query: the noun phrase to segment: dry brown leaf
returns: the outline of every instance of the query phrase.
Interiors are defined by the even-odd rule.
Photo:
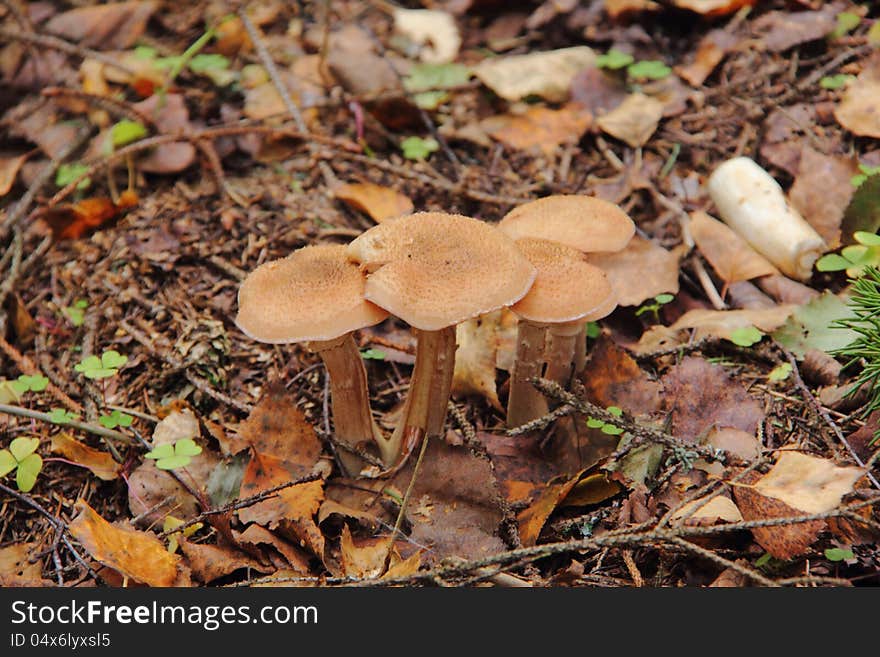
[[[340,541],[340,554],[344,574],[350,577],[372,579],[382,575],[389,546],[389,537],[358,539],[353,538],[350,530],[347,525],[343,525]],[[391,567],[396,566],[402,562],[396,548],[391,553]],[[417,552],[416,571],[421,558]],[[408,564],[407,570],[411,570],[412,564]]]
[[[439,440],[431,440],[414,486],[412,499],[424,502],[419,506],[425,513],[413,513],[409,518],[412,523],[411,540],[416,544],[427,547],[426,559],[432,562],[451,556],[472,559],[494,554],[503,549],[503,543],[496,534],[502,517],[496,501],[496,485],[491,466],[487,460],[476,456],[468,448],[451,446]],[[406,490],[412,475],[412,462],[392,479],[398,490]]]
[[[603,471],[594,471],[584,475],[580,479],[559,504],[560,507],[578,507],[598,504],[613,497],[624,490],[623,484],[610,478],[609,474]]]
[[[27,153],[15,156],[3,152],[0,156],[0,197],[6,195],[12,187],[16,179],[19,170],[30,155]]]
[[[106,49],[126,49],[132,47],[143,34],[150,18],[157,8],[157,3],[152,1],[130,1],[75,8],[55,16],[44,26],[47,31],[80,43],[84,46]]]
[[[287,565],[301,575],[309,574],[310,570],[309,565],[310,558],[306,552],[259,525],[251,524],[242,532],[232,531],[233,535],[241,547],[252,553],[262,552],[258,546],[267,546],[271,548],[283,557]]]
[[[694,240],[701,252],[724,282],[731,283],[748,280],[758,277],[780,273],[777,269],[728,226],[702,211],[697,211],[690,215],[689,229]]]
[[[677,293],[679,289],[678,277],[679,273],[678,257],[673,253],[636,234],[630,241],[624,250],[616,253],[601,253],[587,254],[586,258],[589,263],[599,267],[606,273],[621,306],[636,306],[660,293]]]
[[[592,122],[592,116],[590,112],[578,104],[571,103],[557,110],[539,106],[529,106],[523,114],[505,114],[486,119],[481,122],[481,128],[495,139],[515,149],[528,150],[536,149],[549,157],[556,153],[561,145],[577,143]]]
[[[13,136],[21,136],[38,145],[45,155],[53,159],[61,156],[70,143],[75,140],[80,123],[75,121],[64,121],[59,119],[50,102],[28,113],[11,127],[10,132]]]
[[[249,415],[238,427],[236,437],[229,442],[229,453],[235,453],[248,446],[261,455],[267,455],[285,462],[285,467],[293,473],[295,478],[304,476],[310,472],[321,454],[321,445],[312,426],[297,407],[293,396],[282,386],[272,386]]]
[[[861,73],[854,82],[848,86],[840,103],[835,110],[834,114],[840,124],[855,135],[880,138],[880,62],[874,60],[872,64]]]
[[[663,115],[664,105],[661,101],[641,93],[634,93],[629,96],[619,105],[609,112],[597,118],[597,126],[608,134],[634,147],[644,146],[656,130]]]
[[[545,524],[552,513],[578,482],[584,472],[580,472],[573,476],[561,482],[547,485],[542,491],[538,498],[525,509],[517,515],[517,519],[520,539],[523,546],[528,547],[535,545]]]
[[[528,54],[499,57],[483,60],[474,70],[474,74],[488,87],[504,99],[511,101],[517,101],[527,96],[536,95],[552,102],[561,102],[567,100],[573,78],[579,71],[595,64],[595,52],[585,45],[557,50],[534,52]]]
[[[700,40],[693,61],[683,66],[676,67],[676,73],[694,87],[700,87],[722,60],[727,53],[736,44],[736,37],[724,30],[712,30]]]
[[[462,40],[455,21],[451,14],[440,10],[394,8],[393,13],[395,30],[415,44],[422,46],[419,52],[419,58],[424,62],[436,64],[450,63],[456,59]]]
[[[863,468],[849,466],[843,467],[835,465],[832,461],[795,452],[786,451],[782,452],[773,468],[756,483],[754,489],[766,496],[779,500],[792,507],[808,514],[816,514],[830,511],[838,507],[843,497],[853,491],[855,484],[866,472]]]
[[[703,443],[708,446],[726,451],[746,461],[753,461],[761,455],[762,444],[755,435],[732,427],[712,427]],[[694,467],[719,478],[725,473],[725,467],[717,461],[709,462],[700,459],[694,462]]]
[[[753,326],[765,332],[770,332],[782,326],[795,308],[790,305],[780,305],[772,308],[765,308],[719,311],[700,308],[688,311],[669,327],[672,332],[687,329],[696,329],[695,338],[710,336],[730,339],[736,330]]]
[[[270,81],[266,81],[254,87],[245,89],[244,115],[253,120],[258,121],[283,114],[286,110],[284,102],[275,85]]]
[[[133,106],[139,111],[152,119],[159,132],[165,134],[187,133],[192,131],[193,127],[189,119],[189,113],[182,94],[166,93],[168,94],[155,94]],[[191,165],[195,160],[195,147],[189,142],[182,141],[160,145],[147,155],[139,160],[138,165],[142,171],[162,174],[179,172]]]
[[[748,586],[750,581],[749,577],[732,568],[727,568],[719,574],[717,578],[708,587],[739,588]],[[742,558],[736,562],[742,566],[748,566],[748,562]]]
[[[80,513],[69,523],[70,534],[78,541],[91,556],[104,565],[117,571],[129,578],[154,587],[169,587],[175,585],[183,585],[178,580],[180,557],[169,553],[163,544],[155,535],[136,530],[127,525],[112,525],[105,520],[84,500],[80,500],[75,504]]]
[[[628,97],[627,87],[621,80],[603,69],[592,66],[584,69],[573,78],[571,85],[571,97],[572,101],[588,109],[595,116],[605,114],[615,108]]]
[[[0,587],[38,587],[55,586],[52,581],[42,579],[42,569],[40,561],[30,562],[30,557],[40,549],[40,543],[15,543],[0,549]]]
[[[743,7],[754,6],[758,0],[674,0],[675,6],[693,11],[702,15],[711,17],[725,15],[735,12]]]
[[[855,188],[850,183],[851,178],[858,173],[857,163],[850,158],[822,155],[807,145],[802,151],[797,175],[789,193],[789,199],[792,205],[822,237],[831,251],[841,245],[841,223]],[[880,92],[875,100],[880,103]]]
[[[200,435],[200,428],[198,420],[190,409],[186,408],[178,410],[173,410],[161,420],[157,424],[154,430],[151,443],[154,448],[164,444],[172,444],[179,440],[186,439],[197,439]]]
[[[496,387],[496,367],[497,333],[501,319],[501,310],[459,323],[456,328],[456,337],[457,347],[452,392],[459,395],[468,395],[473,394],[483,396],[495,409],[502,410]]]
[[[686,504],[673,515],[671,520],[675,521],[682,519],[684,525],[703,524],[714,524],[719,521],[728,522],[739,522],[743,520],[741,512],[730,498],[722,495],[717,495],[707,502],[700,499],[694,500]]]
[[[605,10],[611,18],[615,20],[622,17],[626,17],[639,12],[659,10],[661,6],[652,0],[605,0],[604,5]]]
[[[647,375],[630,356],[607,336],[602,334],[590,353],[589,364],[582,374],[581,378],[590,400],[603,407],[616,406],[635,416],[650,416],[659,410],[661,403],[660,398],[662,386],[659,382],[650,380]]]
[[[404,560],[398,561],[389,567],[388,571],[383,575],[382,579],[392,579],[402,577],[411,577],[417,573],[421,565],[422,552],[416,552]]]
[[[78,441],[69,432],[61,432],[51,437],[51,450],[78,464],[86,467],[99,478],[105,481],[111,481],[118,477],[119,466],[109,453],[93,448]]]
[[[317,517],[317,521],[319,526],[331,517],[337,516],[342,524],[346,519],[354,520],[358,525],[371,530],[377,529],[380,524],[380,520],[375,514],[340,503],[332,499],[325,499],[320,508]]]
[[[673,434],[689,442],[698,442],[713,426],[737,428],[753,434],[763,419],[762,407],[756,400],[749,396],[742,384],[728,374],[722,366],[710,363],[698,357],[688,356],[666,374],[662,380],[666,394],[662,400],[671,414]]]
[[[275,568],[260,563],[251,557],[233,548],[192,542],[181,536],[178,539],[179,545],[195,578],[206,584],[237,571],[245,568],[261,573],[271,573]]]
[[[786,560],[805,554],[827,524],[824,520],[814,520],[807,522],[754,528],[750,530],[756,542],[775,558]],[[804,513],[779,500],[763,495],[751,486],[759,477],[758,473],[752,472],[743,477],[740,484],[732,487],[733,495],[737,506],[746,521],[796,517]]]
[[[377,223],[403,215],[412,213],[414,209],[412,201],[405,195],[393,189],[371,183],[347,183],[334,189],[334,195],[356,209],[365,212]]]
[[[247,523],[255,522],[270,529],[278,529],[286,535],[290,535],[318,556],[323,558],[324,539],[315,523],[314,519],[324,497],[324,481],[318,480],[299,484],[278,491],[276,496],[238,511],[238,515],[242,522]],[[254,452],[243,477],[240,490],[240,497],[251,497],[265,490],[288,482],[295,478],[282,459],[265,454]]]
[[[831,2],[818,11],[791,12],[785,11],[771,11],[761,16],[755,20],[752,26],[755,31],[763,35],[763,41],[767,48],[774,52],[781,52],[800,44],[824,38],[835,28],[837,14],[842,11],[845,5],[839,2]]]

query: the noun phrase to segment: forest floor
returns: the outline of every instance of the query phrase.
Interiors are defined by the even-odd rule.
[[[880,576],[877,449],[869,386],[850,394],[864,364],[834,354],[857,336],[832,325],[851,316],[844,271],[812,271],[804,281],[787,277],[722,224],[706,188],[707,178],[727,159],[746,155],[766,169],[833,254],[858,230],[874,233],[879,226],[880,14],[866,3],[707,0],[501,3],[484,0],[408,3],[409,12],[382,1],[280,2],[110,3],[0,0],[0,409],[0,585],[353,586],[872,586]],[[591,328],[586,369],[571,391],[547,391],[558,413],[513,436],[504,414],[515,334],[510,313],[495,313],[459,328],[458,373],[445,437],[432,439],[414,477],[415,454],[396,474],[378,478],[345,476],[337,464],[327,377],[319,358],[301,345],[267,345],[248,338],[235,326],[238,288],[248,271],[308,244],[347,242],[379,221],[414,210],[455,212],[495,223],[520,203],[553,194],[590,194],[620,205],[636,223],[636,236],[623,253],[589,257],[607,271],[621,304]],[[408,389],[416,341],[406,325],[394,318],[358,333],[378,424],[390,431]],[[877,256],[868,244],[853,267]]]

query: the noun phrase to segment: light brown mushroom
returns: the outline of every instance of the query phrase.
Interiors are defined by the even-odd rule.
[[[585,255],[576,249],[551,241],[524,237],[515,243],[537,270],[537,277],[529,292],[510,309],[518,316],[516,358],[511,376],[507,420],[509,426],[519,426],[546,413],[548,409],[546,399],[528,380],[533,377],[543,376],[567,387],[571,377],[577,341],[584,323],[606,316],[616,307],[616,299],[610,284],[602,270],[586,262]]]
[[[333,421],[337,440],[350,448],[362,448],[365,442],[383,443],[381,433],[372,416],[365,367],[353,335],[353,331],[382,322],[389,315],[386,311],[364,299],[365,277],[359,268],[347,259],[345,245],[318,245],[301,248],[285,258],[265,263],[250,273],[240,287],[238,295],[239,310],[235,322],[245,334],[258,341],[277,344],[307,342],[310,349],[318,353],[325,365],[330,382]],[[341,464],[351,475],[360,472],[363,462],[356,454],[343,448],[339,453]]]
[[[628,215],[615,204],[597,198],[584,195],[552,195],[519,206],[510,211],[499,223],[499,227],[516,240],[527,237],[549,240],[567,245],[584,253],[606,253],[620,251],[628,244],[635,232],[635,225]],[[583,369],[586,357],[586,321],[581,326],[582,334],[576,339],[576,348],[574,372],[579,373]]]
[[[432,212],[424,212],[386,221],[364,233],[349,244],[348,255],[368,273],[365,298],[405,321],[417,331],[418,340],[416,361],[401,420],[381,451],[386,464],[391,466],[400,462],[424,436],[437,435],[443,431],[454,369],[455,349],[455,325],[470,318],[513,304],[524,296],[532,284],[537,272],[510,238],[490,224],[466,216]]]

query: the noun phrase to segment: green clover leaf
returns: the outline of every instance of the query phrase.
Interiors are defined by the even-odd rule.
[[[16,468],[18,464],[18,462],[8,449],[2,449],[0,452],[0,477],[4,476]]]
[[[75,327],[83,326],[85,319],[85,310],[88,306],[88,301],[85,299],[78,299],[73,305],[63,308],[61,312],[71,323]]]
[[[173,443],[164,443],[146,454],[145,458],[151,459],[156,461],[156,467],[165,470],[172,470],[177,468],[184,467],[190,463],[192,457],[197,455],[202,452],[202,448],[189,438],[184,438]]]
[[[417,136],[413,136],[405,139],[399,144],[405,158],[413,160],[419,160],[427,158],[429,155],[439,149],[439,144],[435,139],[431,138],[423,139]]]
[[[141,139],[147,136],[148,132],[145,126],[140,122],[124,119],[111,126],[111,139],[114,147],[121,147]]]
[[[103,353],[100,358],[93,355],[86,358],[74,367],[75,371],[81,373],[89,379],[104,379],[115,375],[120,367],[128,361],[127,357],[120,354],[116,350],[111,350]]]
[[[98,418],[98,422],[103,426],[109,429],[113,429],[117,427],[127,427],[131,425],[133,421],[133,417],[114,409],[110,415],[102,415]]]
[[[18,463],[18,467],[16,475],[16,484],[20,491],[25,492],[29,492],[35,484],[38,475],[41,470],[43,462],[41,457],[36,454],[30,454]]]
[[[760,341],[764,337],[760,330],[753,326],[741,327],[732,331],[728,340],[741,347],[749,347]]]
[[[38,392],[45,390],[49,382],[48,378],[38,375],[31,376],[27,375],[20,375],[17,380],[11,383],[11,384],[15,390],[22,394],[29,391]]]
[[[49,417],[49,421],[58,424],[66,424],[77,419],[78,415],[61,408],[53,408],[48,415]]]
[[[634,79],[644,79],[657,80],[662,79],[671,74],[672,70],[660,60],[646,60],[632,64],[627,68],[627,72],[630,77]]]
[[[603,68],[611,70],[617,70],[629,66],[635,62],[633,56],[615,49],[611,49],[605,54],[597,56],[595,65],[599,68]]]
[[[71,163],[69,164],[61,164],[58,168],[55,179],[55,182],[58,187],[64,187],[73,182],[88,171],[89,167],[80,163]],[[90,177],[86,177],[77,184],[76,189],[80,191],[87,189],[91,185],[91,181]]]
[[[32,438],[18,437],[11,442],[8,449],[0,450],[0,476],[4,476],[15,469],[16,473],[16,485],[21,492],[29,492],[35,484],[38,475],[41,470],[43,462],[41,457],[35,452],[40,442],[38,438]]]

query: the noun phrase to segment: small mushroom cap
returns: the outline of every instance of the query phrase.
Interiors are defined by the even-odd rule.
[[[352,331],[379,323],[388,316],[387,312],[364,299],[365,277],[358,267],[347,259],[345,245],[317,245],[301,248],[287,257],[263,264],[249,274],[240,287],[238,295],[239,311],[235,322],[245,334],[259,342],[284,343],[332,340]]]
[[[582,195],[553,195],[523,204],[510,211],[499,223],[499,227],[514,239],[531,238],[550,240],[562,243],[586,253],[593,252],[614,252],[623,249],[632,237],[635,230],[634,222],[616,205],[598,198]]]
[[[525,238],[517,241],[517,245],[538,271],[537,278],[528,293],[510,309],[519,316],[537,324],[559,324],[591,321],[608,315],[616,306],[616,298],[605,274],[602,270],[586,262],[584,254],[574,248],[547,240]]]
[[[348,245],[348,256],[368,273],[365,297],[420,330],[435,331],[514,303],[525,295],[535,278],[536,271],[512,240],[494,226],[470,217],[436,212],[422,212],[386,221],[368,230]]]

